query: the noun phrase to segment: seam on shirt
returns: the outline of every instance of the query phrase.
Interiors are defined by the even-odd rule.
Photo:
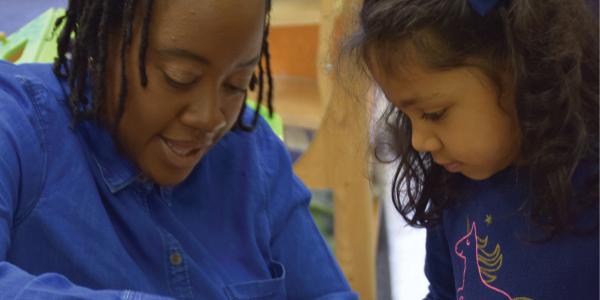
[[[268,184],[259,184],[259,185],[264,196],[262,197],[263,203],[262,202],[263,209],[267,219],[269,232],[269,245],[273,239],[273,221],[271,217],[270,204],[271,196],[271,192]],[[259,178],[259,182],[264,183],[270,182],[271,178],[268,173],[266,169],[270,166],[265,162],[266,157],[273,157],[272,147],[265,147],[265,144],[262,148],[266,148],[266,155],[258,155],[259,159],[258,162],[260,165],[261,172],[258,174],[261,174],[261,178]],[[255,143],[259,143],[270,144],[266,141],[269,137],[264,131],[264,124],[259,119],[259,127],[257,131],[256,129]],[[272,254],[269,250],[270,256]]]
[[[41,116],[39,98],[41,96],[48,96],[49,94],[47,90],[41,84],[32,82],[30,78],[18,75],[14,77],[20,82],[24,89],[26,94],[31,102],[35,112],[36,124],[31,124],[33,128],[38,129],[36,133],[39,137],[42,150],[42,173],[38,190],[31,204],[22,210],[23,214],[19,216],[15,214],[15,218],[13,226],[13,232],[17,230],[20,225],[28,218],[40,201],[47,179],[47,155],[48,153],[46,137],[46,131],[43,125],[43,120]],[[24,114],[27,120],[27,114]]]
[[[327,243],[323,236],[318,229],[316,225],[312,216],[308,210],[301,210],[300,213],[309,215],[308,216],[304,216],[313,220],[311,223],[311,229],[313,233],[320,237],[321,242],[314,246],[319,246],[324,249],[324,251],[329,259],[337,265],[334,269],[339,281],[343,283],[347,283],[347,280],[343,274],[340,266],[332,252],[327,245]]]
[[[189,294],[184,296],[189,298],[193,298],[194,296],[193,290],[191,289],[192,285],[190,279],[188,265],[188,261],[190,261],[192,260],[188,257],[186,260],[187,253],[183,251],[183,247],[177,243],[182,253],[181,254],[184,258],[184,264],[183,266],[186,277],[186,280],[187,286],[189,289]]]
[[[10,170],[8,163],[5,160],[1,155],[0,157],[0,165],[4,166],[7,170]],[[16,202],[15,204],[14,201],[18,201],[17,197],[14,198],[16,199],[12,199],[13,201],[12,205],[15,206],[16,206]],[[9,197],[15,196],[14,194],[12,195],[8,195]],[[13,219],[14,218],[17,216],[13,215]],[[9,199],[10,200],[12,198],[9,198]]]
[[[187,253],[183,251],[183,248],[181,244],[172,237],[173,240],[178,247],[180,252],[181,252],[180,255],[182,255],[184,259],[183,266],[186,279],[187,286],[189,289],[189,294],[184,296],[187,298],[193,298],[194,296],[193,290],[191,289],[192,285],[190,279],[188,265],[188,261],[192,260],[188,257],[186,260]]]
[[[128,290],[124,290],[122,293],[121,299],[124,300],[129,300],[130,298],[130,291]]]
[[[135,291],[129,290],[124,290],[122,294],[122,300],[142,300],[143,298],[143,294]]]
[[[303,216],[312,220],[311,226],[312,234],[316,235],[321,239],[320,247],[324,248],[324,251],[331,262],[337,265],[337,261],[330,250],[327,246],[326,242],[316,226],[312,217],[308,209],[308,205],[310,204],[310,198],[306,210],[302,208],[305,204],[304,200],[291,207],[292,208],[289,214],[283,218],[286,220],[295,213],[306,214],[308,215]],[[273,176],[269,176],[265,162],[266,157],[272,158],[276,157],[277,166],[278,170],[282,168],[281,155],[277,155],[277,147],[272,145],[272,144],[280,142],[277,140],[273,141],[273,136],[266,133],[262,127],[260,133],[264,136],[257,136],[270,147],[265,147],[268,151],[268,155],[261,156],[259,160],[265,177],[272,181]],[[272,230],[274,225],[271,219],[270,208],[269,202],[272,197],[270,190],[266,188],[266,185],[261,185],[266,190],[265,193],[265,209],[267,213],[267,219],[269,223],[270,244],[280,237],[281,231],[274,235]],[[347,281],[339,267],[334,267],[338,281],[345,283]],[[293,196],[297,194],[297,185],[293,183],[291,192],[292,191]],[[296,177],[292,167],[291,170],[291,178],[293,181]]]
[[[170,269],[167,261],[163,258],[160,259],[163,263],[164,270],[166,271],[167,276],[166,281],[167,279],[167,285],[171,296],[172,295],[176,295],[171,285],[170,276]],[[156,225],[155,225],[161,239],[163,246],[163,250],[166,250],[168,253],[170,250],[165,239],[165,237],[162,230]]]

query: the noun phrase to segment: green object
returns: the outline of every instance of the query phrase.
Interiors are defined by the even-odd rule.
[[[0,41],[0,59],[10,61],[14,63],[52,63],[57,55],[57,40],[60,30],[54,31],[54,25],[57,19],[65,14],[65,10],[61,8],[50,8],[14,33],[8,36],[4,41]]]
[[[261,105],[259,110],[259,114],[263,117],[270,126],[275,134],[283,141],[284,139],[284,129],[283,122],[281,116],[274,112],[272,116],[273,117],[269,116],[269,112],[267,107]],[[257,105],[253,100],[248,98],[246,101],[247,106],[255,110]]]
[[[311,189],[312,197],[309,208],[311,214],[318,229],[332,251],[334,251],[334,220],[333,197],[333,191],[329,189]]]

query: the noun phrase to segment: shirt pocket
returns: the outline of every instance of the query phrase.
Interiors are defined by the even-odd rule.
[[[227,285],[225,288],[225,293],[230,300],[277,300],[286,299],[285,276],[285,269],[283,265],[276,261],[272,261],[269,266],[272,278],[270,279],[245,282]]]

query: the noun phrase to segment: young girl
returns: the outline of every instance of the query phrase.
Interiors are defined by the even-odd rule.
[[[307,208],[310,193],[293,174],[287,151],[263,120],[244,108],[246,90],[256,84],[263,95],[263,81],[269,74],[267,38],[270,0],[71,0],[59,39],[59,56],[54,65],[14,65],[0,61],[0,299],[356,299],[314,225]]]
[[[360,30],[351,38],[347,48],[357,57],[391,104],[383,118],[393,140],[384,140],[381,145],[392,145],[398,168],[394,178],[393,197],[396,207],[410,225],[428,227],[427,235],[425,272],[430,282],[429,299],[598,299],[598,22],[582,1],[384,0],[365,0],[360,15]]]

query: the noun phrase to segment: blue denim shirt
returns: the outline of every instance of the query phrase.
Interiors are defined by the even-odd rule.
[[[231,131],[206,155],[188,178],[176,187],[161,187],[143,179],[138,169],[121,155],[108,132],[91,122],[84,122],[72,128],[65,84],[54,76],[49,65],[13,65],[0,61],[0,299],[352,299],[356,299],[315,226],[307,208],[311,194],[293,174],[289,157],[283,145],[262,120],[254,132]]]

